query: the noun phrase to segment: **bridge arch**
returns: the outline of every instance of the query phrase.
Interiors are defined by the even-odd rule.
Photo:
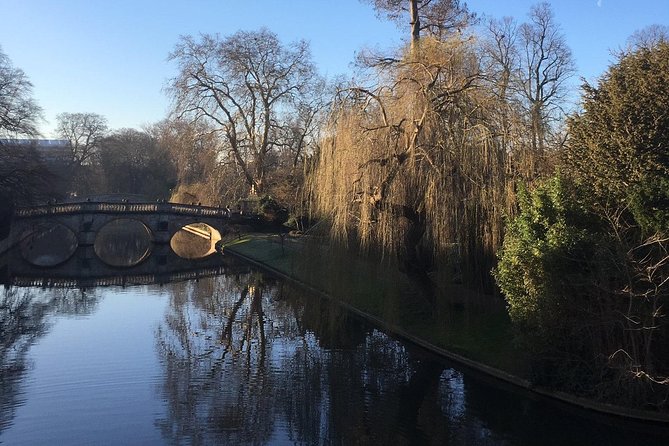
[[[40,267],[53,267],[65,262],[73,255],[78,246],[77,237],[75,231],[67,225],[61,222],[54,221],[52,222],[42,222],[32,225],[24,230],[21,235],[20,250],[22,257],[30,264]]]
[[[208,256],[216,252],[216,245],[222,238],[221,231],[206,223],[200,222],[193,222],[183,226],[171,236],[169,244],[173,252],[180,257],[187,259],[200,259]]]
[[[93,245],[93,249],[97,257],[106,264],[116,267],[130,267],[139,264],[151,255],[154,243],[152,231],[140,220],[133,218],[120,217],[111,220],[106,223],[97,231]]]

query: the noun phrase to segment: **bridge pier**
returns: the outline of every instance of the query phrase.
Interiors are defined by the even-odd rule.
[[[98,260],[94,250],[92,242],[90,245],[84,245],[80,244],[75,254],[76,258],[75,260],[77,265],[82,271],[82,272],[90,270],[91,266],[95,264]]]
[[[79,246],[90,246],[94,244],[96,235],[96,232],[93,231],[94,221],[93,215],[89,214],[82,214],[80,218],[79,227],[78,240]]]
[[[170,233],[169,222],[169,215],[159,215],[156,222],[150,229],[152,230],[154,239],[154,243],[159,244],[167,244],[170,242],[172,234]]]

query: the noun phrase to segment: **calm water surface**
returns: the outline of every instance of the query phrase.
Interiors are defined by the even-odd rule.
[[[667,445],[669,441],[646,426],[625,426],[617,420],[609,423],[572,412],[542,400],[533,400],[397,340],[329,302],[297,292],[288,285],[228,259],[222,275],[168,284],[81,289],[8,286],[0,291],[0,443],[8,445],[91,445],[323,444],[548,445]]]

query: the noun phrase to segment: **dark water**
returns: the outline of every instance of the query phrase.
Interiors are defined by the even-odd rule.
[[[329,302],[294,290],[288,285],[227,258],[220,275],[162,285],[77,289],[6,286],[0,293],[0,443],[8,445],[129,445],[286,444],[380,445],[411,444],[460,445],[669,445],[669,436],[663,438],[650,426],[628,426],[617,420],[608,421],[567,410],[544,400],[534,399],[397,340]]]

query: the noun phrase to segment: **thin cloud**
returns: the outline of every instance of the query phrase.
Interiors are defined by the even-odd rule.
[[[596,5],[598,6],[596,7],[601,7],[602,5],[602,0],[597,0]]]

